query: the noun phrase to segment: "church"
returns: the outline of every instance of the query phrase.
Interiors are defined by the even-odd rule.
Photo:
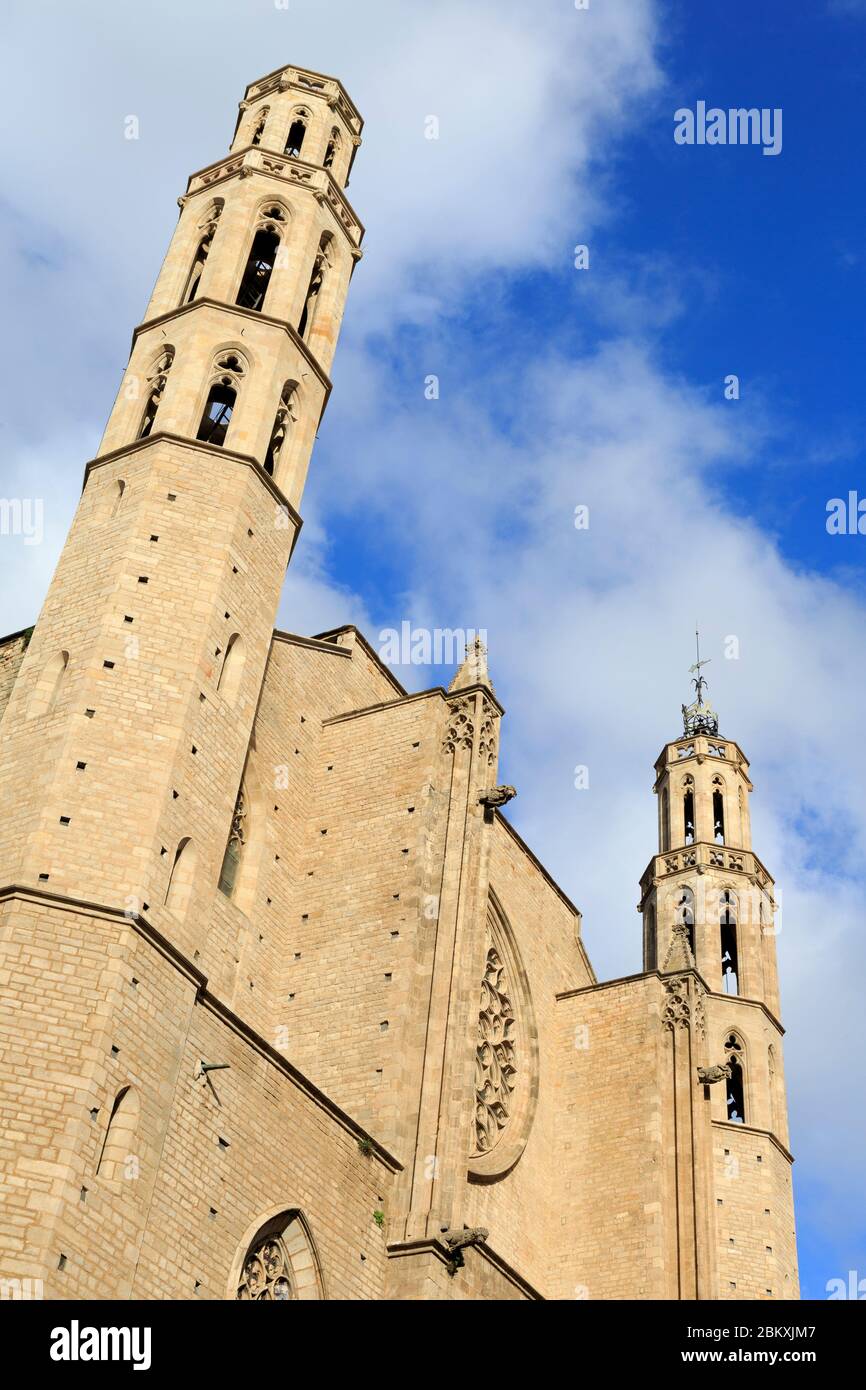
[[[299,536],[306,470],[331,389],[332,362],[350,281],[362,254],[363,227],[345,192],[364,122],[339,80],[290,66],[247,87],[229,153],[190,176],[177,223],[96,456],[86,464],[81,498],[36,626],[0,643],[0,774],[7,814],[0,828],[0,986],[2,993],[0,1272],[6,1296],[138,1300],[787,1300],[799,1297],[771,876],[751,846],[749,761],[707,703],[698,657],[694,700],[675,718],[653,767],[659,834],[640,880],[634,975],[599,982],[583,945],[580,913],[511,824],[497,765],[505,718],[480,640],[472,641],[449,686],[408,693],[354,626],[308,636],[274,628],[284,574]]]

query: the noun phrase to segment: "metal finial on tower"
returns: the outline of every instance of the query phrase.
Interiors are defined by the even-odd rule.
[[[718,717],[709,704],[704,701],[703,693],[709,684],[702,674],[702,668],[709,663],[710,658],[702,659],[700,655],[699,630],[696,623],[696,661],[689,669],[695,690],[695,700],[689,705],[681,705],[685,732],[687,736],[702,732],[718,734]]]

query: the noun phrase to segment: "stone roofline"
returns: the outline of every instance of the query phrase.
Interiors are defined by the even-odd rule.
[[[680,976],[691,975],[703,988],[707,997],[727,1001],[735,997],[739,1003],[760,1010],[779,1032],[782,1037],[786,1032],[781,1022],[763,1001],[739,996],[734,996],[710,989],[700,972],[695,967],[688,970],[663,971],[657,968],[652,970],[638,972],[557,993],[554,997],[558,1003],[591,991],[611,988],[635,983],[654,976],[658,980],[670,979],[672,975]]]
[[[391,1172],[402,1171],[403,1164],[255,1030],[209,989],[207,976],[170,941],[142,914],[131,914],[119,908],[17,884],[0,887],[0,903],[15,900],[41,905],[49,908],[60,907],[89,916],[95,916],[129,926],[196,987],[196,1003],[204,1007],[235,1033],[239,1034],[267,1061],[285,1074],[299,1090],[357,1140]]]
[[[304,82],[292,81],[288,74],[293,74],[297,77],[323,81],[332,84],[347,106],[357,128],[356,133],[360,134],[364,124],[363,118],[341,80],[335,76],[292,65],[283,65],[246,85],[243,101],[248,101],[262,97],[279,85],[280,79],[285,78],[289,86],[304,90]]]

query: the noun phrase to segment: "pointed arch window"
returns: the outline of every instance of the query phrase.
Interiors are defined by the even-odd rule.
[[[299,108],[294,114],[287,138],[284,153],[292,157],[300,157],[310,118],[309,113],[306,109]]]
[[[330,137],[327,145],[323,163],[325,169],[332,169],[341,144],[341,137],[338,129],[335,126],[331,131]]]
[[[222,200],[217,200],[209,208],[204,219],[199,225],[200,233],[192,263],[186,281],[181,299],[181,304],[191,303],[197,297],[202,276],[212,245],[218,222],[223,209]]]
[[[743,1051],[743,1046],[737,1035],[732,1033],[725,1040],[725,1060],[731,1070],[731,1076],[727,1083],[726,1096],[727,1119],[734,1123],[746,1123],[745,1096],[745,1081]]]
[[[321,1275],[317,1255],[306,1223],[299,1211],[284,1211],[264,1224],[253,1238],[242,1260],[237,1284],[232,1294],[234,1299],[244,1301],[303,1301],[323,1298]]]
[[[686,780],[683,798],[683,822],[684,842],[687,846],[695,842],[695,802],[693,785],[690,778]]]
[[[68,664],[69,656],[67,651],[58,651],[47,661],[38,678],[30,700],[28,715],[31,718],[43,716],[51,713],[56,703]]]
[[[115,488],[115,493],[112,504],[111,517],[116,516],[120,510],[123,500],[126,487],[126,482],[122,479],[118,479]]]
[[[236,403],[238,388],[246,370],[246,364],[236,352],[226,352],[217,358],[215,369],[219,374],[210,386],[197,436],[198,440],[220,446],[224,444]]]
[[[223,380],[213,384],[210,389],[197,435],[198,440],[220,446],[224,444],[236,402],[237,392],[231,382]]]
[[[739,995],[739,975],[737,929],[738,905],[736,895],[728,888],[720,893],[720,940],[722,983],[724,992],[733,995]]]
[[[180,842],[177,849],[166,893],[165,906],[179,916],[185,915],[192,899],[197,861],[197,852],[195,846],[189,837],[185,837]]]
[[[251,145],[256,147],[261,144],[269,113],[269,107],[266,106],[261,108],[257,115],[254,116],[254,123],[250,141]]]
[[[236,702],[238,695],[245,662],[245,646],[242,636],[238,633],[234,633],[229,639],[217,687],[225,699],[232,705]]]
[[[262,310],[269,283],[273,272],[280,243],[280,237],[274,229],[261,226],[255,234],[236,300],[239,306],[258,311]]]
[[[298,420],[297,383],[293,381],[286,384],[281,394],[280,404],[277,411],[264,464],[265,471],[272,477],[277,477],[280,463],[288,453],[293,429]]]
[[[323,233],[321,238],[311,274],[309,285],[298,327],[298,334],[308,343],[312,331],[326,278],[332,266],[332,239],[329,233]]]
[[[712,801],[713,807],[713,830],[714,840],[718,843],[725,843],[724,790],[724,783],[720,777],[713,777],[713,791]]]
[[[126,1177],[131,1178],[138,1176],[140,1159],[137,1152],[140,1105],[137,1092],[132,1086],[125,1086],[118,1093],[115,1099],[97,1167],[97,1176],[116,1181]]]
[[[148,394],[140,428],[138,438],[144,438],[150,435],[166,387],[168,376],[174,360],[174,351],[169,348],[160,354],[151,373],[147,378]]]
[[[247,840],[247,809],[245,788],[242,782],[239,790],[220,874],[218,888],[225,896],[231,898],[235,890]]]

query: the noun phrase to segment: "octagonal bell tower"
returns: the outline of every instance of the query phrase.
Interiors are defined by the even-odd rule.
[[[130,357],[97,454],[86,466],[83,494],[0,729],[0,781],[17,810],[0,831],[2,880],[154,917],[167,938],[206,965],[208,892],[216,885],[235,807],[286,566],[300,527],[300,506],[311,450],[330,391],[329,373],[363,230],[343,191],[363,122],[339,80],[297,68],[274,72],[247,87],[230,153],[189,177],[177,224],[142,322],[134,331]]]

